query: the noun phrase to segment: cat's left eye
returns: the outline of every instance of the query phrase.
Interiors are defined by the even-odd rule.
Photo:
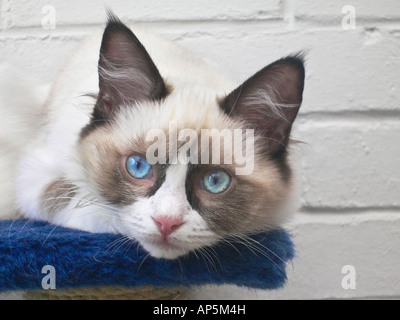
[[[218,194],[223,192],[227,190],[231,183],[231,176],[224,171],[217,171],[206,174],[203,178],[202,181],[204,189],[209,192],[214,194]]]
[[[129,156],[126,161],[126,169],[129,174],[130,175],[134,178],[139,179],[145,179],[150,177],[152,172],[152,167],[145,158],[138,156]]]

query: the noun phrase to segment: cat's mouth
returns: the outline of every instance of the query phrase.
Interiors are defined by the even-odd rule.
[[[150,255],[156,258],[175,259],[181,256],[188,254],[191,250],[188,245],[181,241],[173,238],[168,238],[157,235],[151,238],[139,241],[143,248],[148,251]]]

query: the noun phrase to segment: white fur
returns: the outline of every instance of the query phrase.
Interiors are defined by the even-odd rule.
[[[209,229],[205,221],[196,211],[192,209],[186,198],[185,185],[187,166],[178,164],[168,168],[166,174],[166,179],[160,188],[152,197],[140,199],[120,213],[121,232],[138,240],[146,250],[156,257],[173,259],[192,250],[214,242],[218,239],[217,235]],[[168,239],[168,245],[163,245],[163,240],[157,229],[153,219],[159,217],[178,217],[183,219],[184,224],[171,234]]]
[[[39,128],[38,124],[42,122],[43,106],[49,90],[49,85],[38,85],[36,80],[26,76],[20,69],[4,64],[0,65],[0,129],[0,206],[0,219],[13,218],[18,217],[17,207],[15,201],[15,179],[17,163],[24,149],[29,143],[34,136],[38,134]]]

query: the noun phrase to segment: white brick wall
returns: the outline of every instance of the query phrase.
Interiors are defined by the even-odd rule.
[[[307,143],[298,150],[303,159],[298,163],[302,173],[302,207],[290,226],[297,247],[298,257],[289,268],[289,282],[287,287],[279,291],[267,292],[224,287],[199,288],[193,291],[194,298],[317,298],[400,298],[400,31],[400,0],[369,1],[255,0],[194,1],[174,0],[99,1],[21,0],[0,0],[1,9],[0,34],[0,60],[18,64],[45,81],[51,81],[80,39],[105,22],[105,3],[126,22],[141,21],[185,46],[216,60],[240,81],[275,59],[292,52],[307,48],[307,75],[303,107],[294,131],[295,137]],[[56,30],[44,30],[41,25],[43,6],[51,4],[56,10]],[[343,5],[352,5],[356,11],[356,29],[344,30],[341,26]],[[342,289],[343,265],[354,265],[356,272],[356,289]]]

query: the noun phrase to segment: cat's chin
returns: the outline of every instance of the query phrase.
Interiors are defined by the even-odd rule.
[[[191,251],[189,248],[184,247],[184,245],[179,245],[168,243],[156,243],[142,242],[141,244],[142,246],[152,257],[162,259],[166,259],[171,260],[176,259],[187,254]]]

